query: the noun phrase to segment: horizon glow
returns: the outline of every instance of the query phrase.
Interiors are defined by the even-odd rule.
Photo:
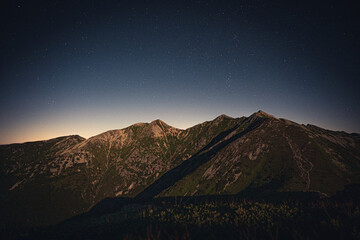
[[[289,3],[279,5],[265,1],[261,4],[233,1],[211,2],[207,1],[172,3],[124,2],[110,1],[106,3],[95,1],[91,4],[79,1],[72,4],[47,2],[39,5],[28,2],[6,4],[3,9],[4,36],[0,45],[1,54],[0,77],[2,84],[0,90],[0,144],[48,139],[66,135],[79,135],[86,138],[114,129],[120,129],[139,122],[150,122],[158,118],[174,127],[185,129],[223,114],[235,117],[249,116],[260,109],[279,118],[284,118],[303,124],[312,124],[326,129],[360,133],[360,103],[359,94],[360,58],[358,13],[342,3],[333,3],[334,6],[319,4],[293,6]]]

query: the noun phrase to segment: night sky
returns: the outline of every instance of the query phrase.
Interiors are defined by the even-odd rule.
[[[186,128],[203,121],[210,120],[223,113],[235,117],[247,116],[260,109],[271,114],[301,123],[310,123],[329,129],[360,133],[360,30],[359,7],[343,3],[347,1],[281,1],[73,1],[12,1],[1,2],[0,73],[0,144],[53,138],[64,135],[77,134],[87,138],[107,130],[122,128],[138,122],[149,122],[155,119],[160,119],[175,127]]]

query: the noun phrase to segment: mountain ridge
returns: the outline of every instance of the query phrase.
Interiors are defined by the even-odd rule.
[[[19,142],[0,144],[0,146],[3,145],[21,144],[28,143],[48,141],[51,140],[65,137],[69,137],[76,136],[82,138],[86,140],[87,139],[92,138],[110,131],[117,131],[127,129],[133,127],[139,126],[159,124],[176,129],[183,131],[205,123],[208,122],[214,121],[218,119],[236,119],[236,118],[229,116],[225,114],[221,114],[212,120],[205,121],[197,124],[196,124],[185,129],[178,128],[170,125],[160,119],[156,119],[151,121],[152,122],[138,122],[123,128],[120,128],[108,130],[87,138],[84,137],[78,134],[64,135],[47,139],[41,140],[37,140],[31,141],[33,140],[23,142]],[[282,120],[298,124],[298,123],[289,120],[284,118],[277,118],[273,115],[269,114],[262,110],[258,110],[258,111],[248,116],[248,118],[253,117],[253,118],[260,117],[274,118],[280,120]],[[318,128],[323,130],[348,134],[352,134],[356,136],[360,136],[360,133],[354,132],[348,132],[341,130],[334,130],[326,129],[309,123],[307,124],[301,124],[305,126]],[[244,116],[242,117],[237,117],[240,118],[246,117]]]
[[[86,139],[77,135],[73,135],[42,141],[5,145],[0,145],[0,200],[5,216],[13,221],[36,224],[55,223],[75,215],[88,211],[97,203],[107,198],[118,197],[140,199],[150,199],[159,197],[239,194],[244,191],[270,186],[272,182],[277,182],[277,188],[270,191],[288,192],[293,191],[316,192],[331,196],[351,183],[360,183],[360,138],[356,135],[328,130],[313,126],[303,125],[283,119],[279,119],[260,110],[248,117],[234,118],[223,115],[185,129],[175,128],[158,119],[148,123],[137,123],[122,129],[110,130]]]

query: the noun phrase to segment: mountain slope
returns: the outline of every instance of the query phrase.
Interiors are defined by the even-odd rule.
[[[4,145],[0,146],[0,172],[1,192],[0,196],[1,206],[1,221],[21,223],[27,225],[57,221],[59,219],[66,218],[71,215],[77,214],[84,210],[80,192],[76,191],[76,187],[74,187],[80,179],[78,173],[81,161],[69,162],[58,162],[60,156],[84,139],[78,136],[69,136],[49,140],[19,144]],[[65,175],[63,169],[68,167]],[[71,208],[68,207],[71,202]]]
[[[1,213],[5,222],[13,221],[28,225],[52,224],[86,211],[105,198],[120,197],[136,198],[134,200],[145,200],[161,196],[185,196],[219,194],[237,194],[247,190],[267,186],[275,181],[272,191],[313,191],[330,195],[351,183],[360,183],[360,138],[358,134],[350,134],[325,130],[311,125],[302,125],[283,119],[279,119],[260,110],[249,117],[233,118],[223,115],[185,130],[174,128],[159,120],[148,123],[139,123],[123,129],[109,131],[87,139],[76,136],[63,137],[44,141],[0,146]]]
[[[287,120],[281,120],[269,115],[256,113],[249,117],[248,122],[260,121],[259,125],[249,131],[236,135],[230,140],[224,140],[217,145],[223,144],[213,154],[203,153],[207,162],[168,188],[163,190],[159,196],[207,195],[212,194],[236,194],[250,187],[259,187],[270,183],[275,180],[279,183],[277,187],[277,191],[314,191],[329,195],[333,194],[347,184],[360,182],[360,150],[359,139],[349,134],[325,130],[311,126],[303,126]]]
[[[176,129],[159,120],[148,123],[139,123],[124,129],[109,131],[87,139],[76,136],[76,140],[63,143],[65,139],[73,139],[73,136],[46,141],[0,146],[0,157],[2,185],[2,205],[7,216],[16,221],[20,220],[25,224],[33,224],[54,223],[86,211],[104,198],[117,196],[128,197],[134,197],[166,172],[197,152],[221,132],[236,125],[239,119],[233,119],[225,116],[221,116],[213,121],[206,122],[185,130]],[[46,146],[52,150],[45,153],[42,146]]]

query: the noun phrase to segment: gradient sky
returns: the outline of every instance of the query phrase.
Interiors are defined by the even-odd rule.
[[[210,120],[223,113],[234,117],[247,116],[260,109],[271,114],[301,123],[311,123],[325,128],[360,133],[360,45],[360,30],[359,7],[338,1],[313,3],[309,1],[117,1],[12,1],[2,2],[0,13],[1,22],[0,55],[0,144],[44,139],[73,134],[89,137],[107,130],[122,128],[137,122],[149,122],[158,118],[175,127],[186,128],[206,120]]]

